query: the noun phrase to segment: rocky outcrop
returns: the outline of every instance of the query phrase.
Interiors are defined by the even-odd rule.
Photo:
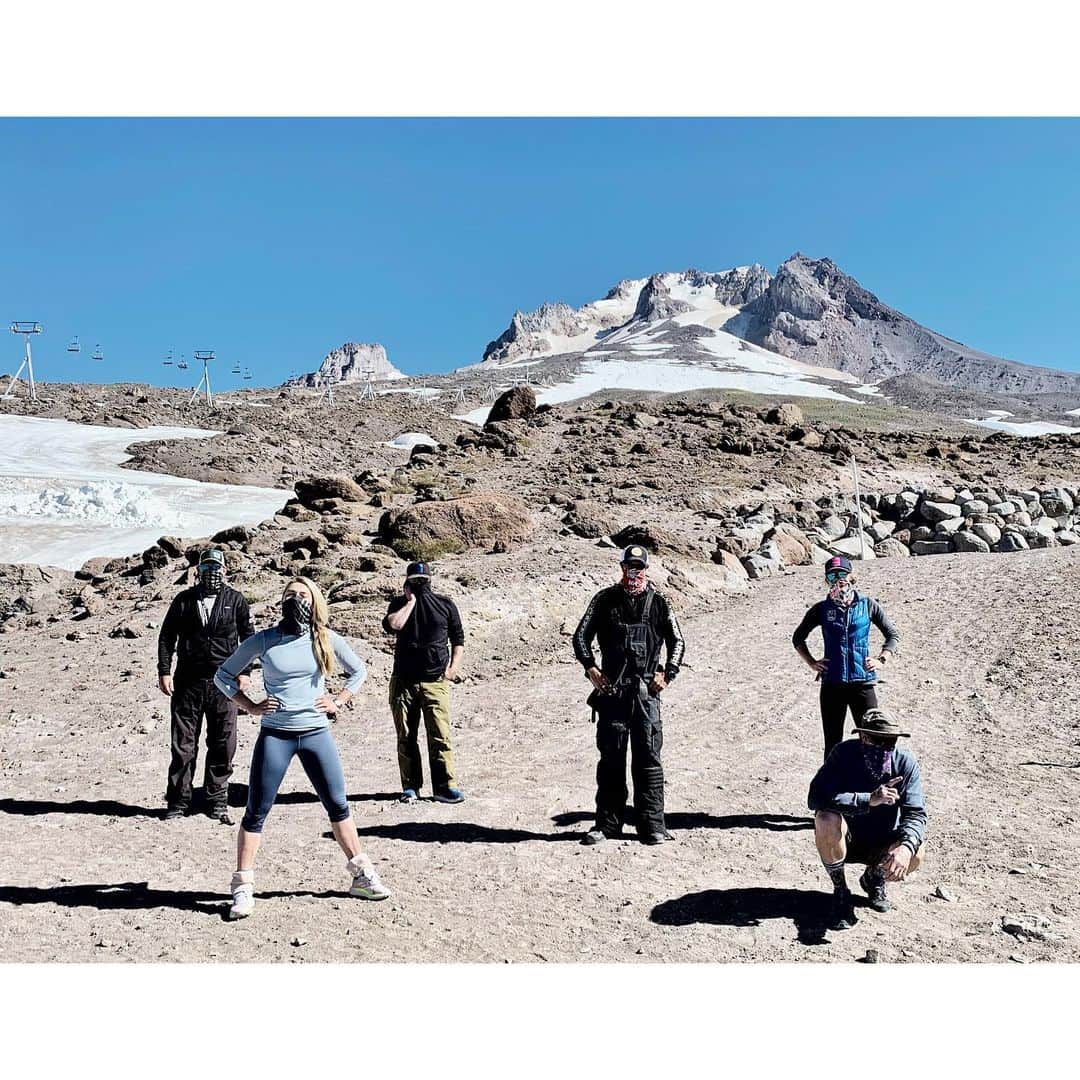
[[[757,300],[766,292],[772,279],[768,271],[761,265],[756,263],[746,267],[738,267],[724,272],[711,275],[715,286],[715,296],[717,300],[729,306],[742,307]]]
[[[407,377],[389,362],[385,348],[381,344],[348,342],[329,352],[316,372],[301,376],[292,382],[311,387],[333,384],[365,382],[370,377],[374,381],[387,381]]]
[[[551,347],[550,338],[554,336],[574,337],[587,331],[588,327],[576,310],[564,303],[546,303],[532,312],[516,311],[507,330],[484,348],[483,361],[504,362],[528,355],[549,351]]]
[[[635,320],[654,321],[667,319],[674,315],[692,310],[688,303],[671,297],[670,290],[662,274],[654,274],[648,280],[640,292],[634,314]]]
[[[765,290],[725,328],[749,341],[802,361],[851,372],[865,379],[886,379],[912,373],[972,391],[1019,394],[1030,393],[1080,393],[1080,375],[1021,364],[976,351],[926,328],[881,301],[828,259],[811,259],[798,252],[781,265]]]
[[[471,495],[456,499],[420,503],[399,511],[387,511],[380,520],[378,530],[380,538],[402,558],[430,560],[446,554],[478,549],[506,550],[508,546],[527,540],[532,530],[531,516],[524,501],[514,496],[492,493]]]
[[[536,411],[536,396],[531,387],[524,385],[518,385],[506,391],[496,399],[488,415],[487,423],[527,419],[534,415]]]

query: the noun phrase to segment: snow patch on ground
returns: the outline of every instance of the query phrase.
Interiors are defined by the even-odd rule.
[[[537,397],[538,404],[559,404],[605,390],[630,390],[669,393],[709,388],[741,390],[757,394],[827,398],[851,402],[855,400],[825,385],[809,382],[792,366],[785,366],[778,356],[775,363],[766,363],[748,357],[725,357],[726,366],[648,359],[604,360],[584,359],[578,374],[570,381],[542,391]],[[489,405],[456,417],[471,423],[483,425],[490,410]]]
[[[180,477],[121,469],[128,445],[166,439],[210,437],[221,433],[202,429],[161,427],[132,430],[75,424],[68,421],[0,415],[0,549],[4,562],[52,565],[75,570],[91,557],[126,555],[143,550],[167,532],[189,537],[207,536],[229,525],[258,523],[278,511],[290,495],[284,490],[204,483]]]
[[[1022,437],[1033,437],[1050,434],[1072,434],[1080,432],[1080,428],[1070,427],[1048,422],[1012,422],[990,417],[980,420],[969,419],[965,421],[989,429],[1005,432]]]
[[[436,439],[426,433],[418,432],[404,432],[385,444],[392,448],[411,451],[416,445],[429,445],[435,447],[439,446]]]

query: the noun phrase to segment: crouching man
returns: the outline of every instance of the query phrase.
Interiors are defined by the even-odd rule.
[[[818,851],[834,889],[830,929],[843,930],[855,924],[853,901],[845,876],[846,862],[867,865],[858,882],[874,910],[885,913],[892,908],[886,894],[886,883],[903,881],[920,866],[927,816],[918,761],[910,750],[897,748],[897,739],[910,736],[883,711],[875,708],[867,711],[854,729],[858,737],[836,744],[810,784],[808,806],[815,814],[815,838]]]

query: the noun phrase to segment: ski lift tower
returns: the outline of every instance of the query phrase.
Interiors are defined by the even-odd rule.
[[[335,406],[335,401],[333,389],[333,380],[316,375],[316,387],[322,387],[317,399],[321,401],[325,398],[328,405]]]
[[[203,366],[203,373],[195,387],[191,398],[189,402],[189,406],[194,403],[201,390],[205,390],[205,398],[207,405],[211,408],[215,407],[209,372],[209,362],[215,359],[215,352],[211,350],[196,350],[193,354],[193,358],[197,361],[201,361]]]
[[[362,403],[369,400],[373,402],[376,396],[373,387],[373,371],[369,368],[362,370],[364,378],[364,383],[358,401]]]
[[[465,387],[459,385],[455,391],[454,404],[466,404],[466,392]]]
[[[27,374],[26,380],[28,389],[29,400],[37,402],[36,387],[32,361],[31,336],[42,333],[42,326],[35,321],[16,321],[11,323],[10,330],[13,334],[22,334],[25,339],[25,352],[24,359],[17,372],[11,377],[6,391],[1,398],[5,400],[11,398],[16,384],[25,369]]]

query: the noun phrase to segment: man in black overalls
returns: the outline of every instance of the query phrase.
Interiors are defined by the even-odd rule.
[[[672,838],[665,827],[660,706],[659,694],[677,676],[684,652],[683,637],[666,597],[647,581],[648,550],[633,544],[622,552],[622,581],[595,594],[573,637],[575,653],[595,689],[589,698],[597,725],[597,745],[601,755],[597,768],[596,823],[582,841],[589,845],[620,836],[627,797],[626,758],[629,744],[637,831],[643,842],[655,845]],[[603,657],[598,668],[591,646],[595,636]],[[658,665],[663,647],[668,651],[665,666]]]
[[[213,679],[217,669],[254,630],[247,602],[241,593],[224,583],[225,559],[222,549],[210,548],[200,556],[197,584],[180,592],[174,599],[161,625],[158,642],[158,681],[161,692],[171,697],[171,731],[172,753],[167,785],[165,819],[171,821],[185,816],[189,812],[201,727],[206,720],[205,790],[205,814],[223,823],[232,825],[227,808],[227,792],[236,746],[236,706],[216,688]],[[174,652],[177,656],[175,683],[171,670]],[[242,690],[248,681],[246,672],[240,681]]]

